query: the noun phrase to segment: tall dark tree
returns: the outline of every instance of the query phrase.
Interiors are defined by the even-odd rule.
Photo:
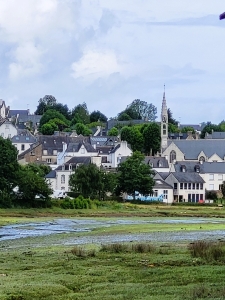
[[[71,116],[72,120],[72,124],[81,123],[85,124],[89,124],[90,122],[90,118],[86,103],[84,101],[84,103],[77,105],[72,111]]]
[[[69,126],[70,124],[70,122],[66,119],[64,115],[63,115],[59,112],[53,109],[50,109],[45,112],[40,120],[40,127],[41,127],[45,124],[49,122],[49,121],[54,119],[58,119],[62,121],[67,125]]]
[[[178,126],[176,125],[178,125],[178,121],[173,118],[173,114],[170,108],[169,107],[167,111],[168,113],[168,123],[171,124]]]
[[[45,95],[44,97],[39,99],[39,103],[35,112],[36,115],[43,115],[45,111],[48,111],[46,110],[50,107],[54,107],[52,106],[56,105],[57,101],[55,97],[51,95]]]
[[[144,156],[140,152],[136,151],[135,153],[124,162],[121,163],[118,167],[118,183],[116,188],[117,194],[126,193],[132,195],[135,200],[135,192],[138,192],[144,195],[153,194],[153,189],[154,183],[153,174],[152,170],[150,166],[144,163]]]
[[[139,99],[135,99],[128,107],[130,109],[131,109],[136,112],[138,117],[137,119],[139,119],[151,121],[155,121],[157,116],[156,117],[157,112],[157,108],[151,103],[148,103]]]
[[[99,122],[97,121],[103,122],[107,122],[107,117],[102,113],[98,110],[97,111],[93,111],[90,115],[90,120],[91,124],[93,122]]]
[[[144,146],[144,152],[148,155],[153,155],[157,153],[160,150],[161,138],[160,126],[155,122],[151,123],[146,126],[145,127],[143,132]]]
[[[205,127],[202,129],[200,137],[203,138],[205,138],[206,133],[212,134],[211,133],[213,132],[211,131],[219,132],[221,131],[221,127],[218,125],[210,123],[212,122],[207,122]]]
[[[126,141],[127,141],[128,144],[130,144],[133,151],[142,151],[143,149],[143,136],[140,131],[140,129],[138,126],[134,126],[130,127],[128,126],[126,126],[121,129],[121,140]]]
[[[17,154],[18,154],[17,150],[14,146],[9,139],[4,139],[0,137],[0,185],[0,192],[5,191],[9,194],[17,184],[17,178],[19,169],[19,165],[17,161]]]

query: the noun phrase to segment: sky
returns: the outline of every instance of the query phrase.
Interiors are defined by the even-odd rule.
[[[171,109],[174,118],[184,124],[196,124],[209,121],[216,124],[225,119],[225,20],[220,21],[219,16],[225,9],[225,0],[112,0],[0,0],[0,96],[11,109],[29,109],[32,114],[38,105],[38,100],[46,95],[53,95],[59,103],[67,104],[70,109],[86,101],[89,111],[99,110],[109,118],[114,117],[136,98],[154,104],[157,108],[157,116],[160,117],[163,92],[165,83],[167,106]]]

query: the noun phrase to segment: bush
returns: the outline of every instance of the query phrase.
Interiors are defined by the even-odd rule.
[[[71,252],[74,256],[81,257],[95,257],[96,255],[96,250],[94,249],[89,250],[85,250],[84,248],[79,246],[75,246],[71,251]]]
[[[132,246],[132,250],[137,253],[154,253],[155,251],[155,247],[149,244],[145,243],[136,243],[138,244],[133,244]]]
[[[192,256],[197,258],[201,258],[207,261],[207,262],[216,261],[224,261],[225,259],[225,254],[224,243],[214,242],[201,241],[197,241],[190,244],[189,244],[188,248]]]
[[[115,243],[111,244],[103,245],[102,244],[101,251],[106,252],[115,253],[119,253],[128,252],[130,250],[128,246],[128,245],[121,243]]]

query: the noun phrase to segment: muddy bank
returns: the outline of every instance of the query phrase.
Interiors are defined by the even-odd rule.
[[[37,223],[33,222],[29,223],[10,225],[4,226],[0,228],[0,246],[4,241],[21,240],[25,241],[25,238],[46,237],[46,240],[43,240],[44,244],[49,243],[57,245],[87,244],[92,243],[104,243],[121,242],[142,241],[165,242],[170,242],[203,239],[225,239],[225,230],[186,230],[185,226],[189,224],[199,224],[199,228],[203,228],[204,224],[213,224],[224,225],[225,229],[225,219],[201,218],[155,218],[131,219],[127,218],[109,219],[73,218],[61,218],[50,221]],[[117,229],[123,226],[128,230],[130,225],[145,225],[147,224],[151,225],[168,224],[179,224],[180,229],[172,232],[159,231],[146,233],[115,233]],[[99,234],[96,231],[96,235],[90,234],[95,230],[101,228],[105,228],[106,233]],[[116,228],[109,233],[107,233],[107,227]]]

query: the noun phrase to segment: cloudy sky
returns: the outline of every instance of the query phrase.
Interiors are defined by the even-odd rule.
[[[219,14],[225,11],[225,0],[112,0],[0,0],[0,97],[13,109],[29,109],[34,112],[40,98],[47,94],[54,95],[58,101],[72,108],[80,103],[86,102],[90,112],[98,109],[109,117],[114,117],[136,98],[155,104],[160,115],[163,87],[165,82],[167,105],[172,111],[175,118],[184,124],[208,121],[218,123],[225,118],[225,20],[219,22]]]

